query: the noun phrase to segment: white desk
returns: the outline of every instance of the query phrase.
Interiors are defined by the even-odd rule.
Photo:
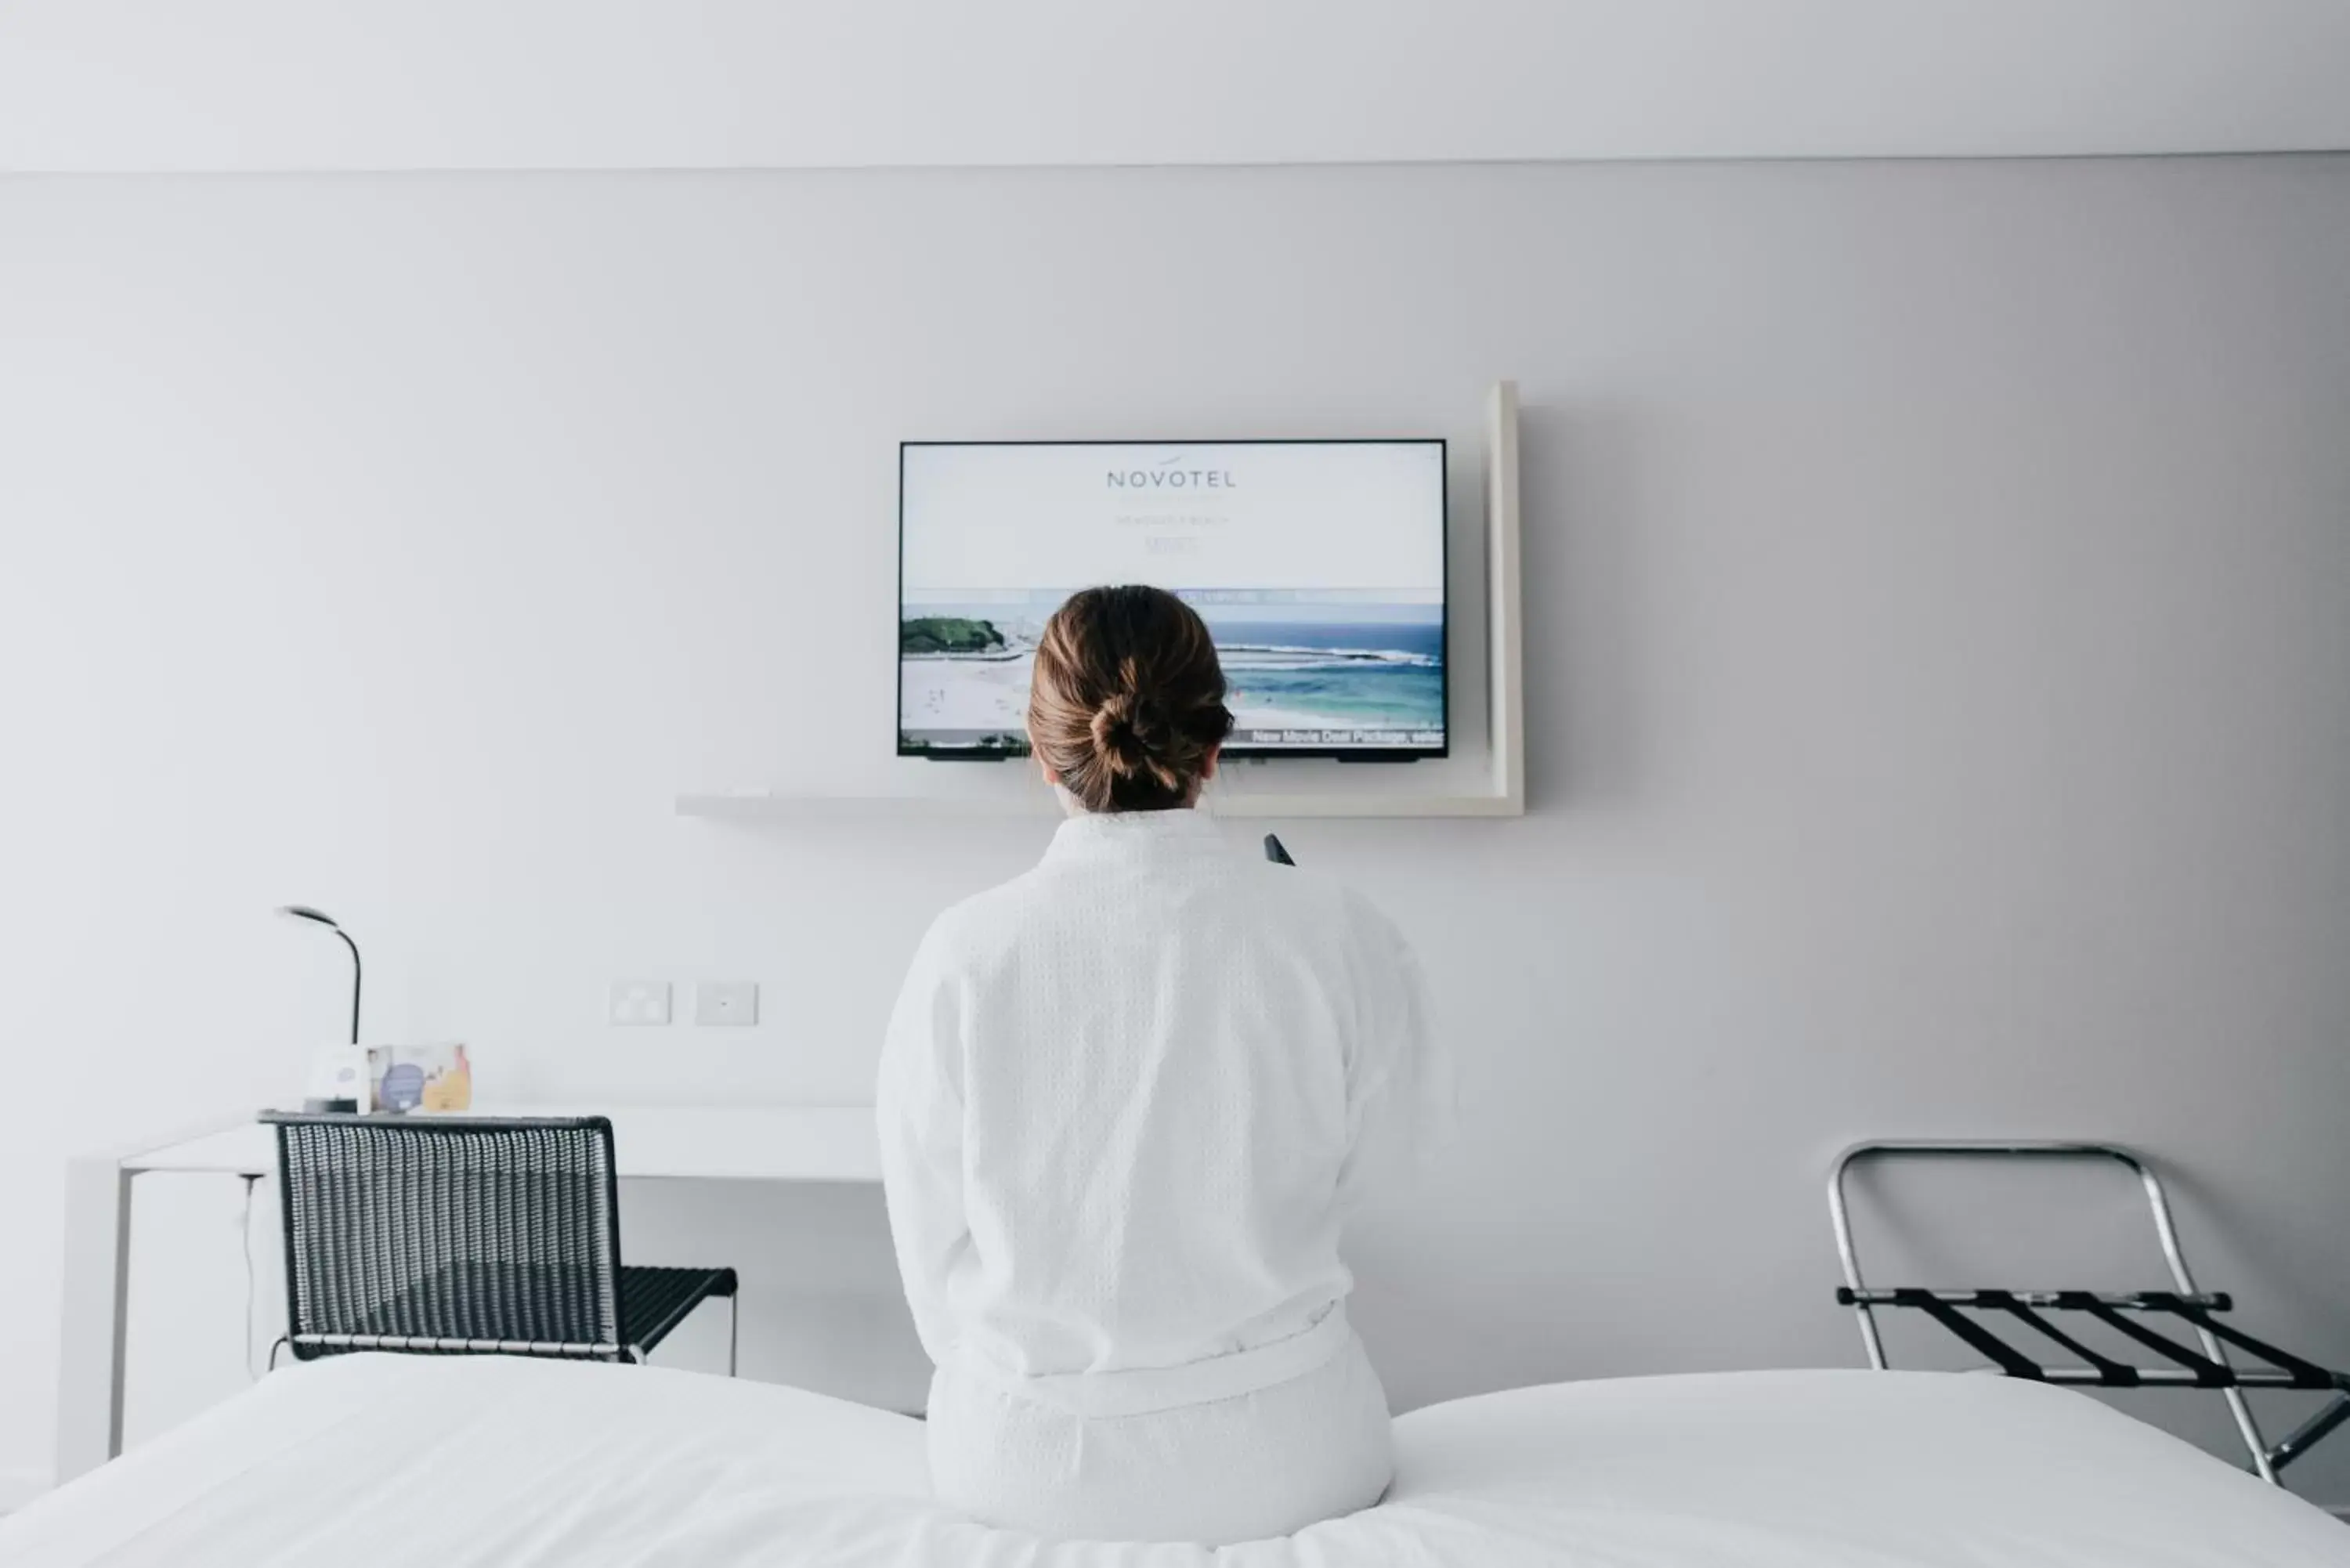
[[[68,1165],[66,1195],[65,1288],[61,1327],[56,1461],[59,1483],[95,1468],[120,1452],[132,1181],[150,1170],[267,1178],[276,1175],[276,1140],[271,1128],[244,1117],[163,1141],[74,1159]],[[880,1179],[878,1141],[871,1106],[769,1107],[503,1106],[478,1107],[484,1115],[606,1116],[614,1123],[616,1173],[624,1179],[873,1183]]]

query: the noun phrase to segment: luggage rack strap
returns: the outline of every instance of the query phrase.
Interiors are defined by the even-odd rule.
[[[2292,1376],[2293,1388],[2350,1390],[2350,1375],[2334,1373],[2216,1319],[2199,1303],[2185,1298],[2172,1298],[2167,1310],[2233,1346],[2261,1358]]]
[[[1910,1287],[1853,1288],[1842,1285],[1835,1293],[1839,1304],[1909,1304],[1909,1297],[1924,1293],[1948,1303],[2004,1309],[2017,1303],[2033,1307],[2079,1311],[2084,1301],[2094,1300],[2121,1310],[2175,1312],[2189,1306],[2217,1312],[2233,1310],[2232,1297],[2226,1292],[2183,1294],[2173,1292],[2095,1293],[2069,1290],[2015,1290],[1983,1288],[1960,1289]]]
[[[2059,1301],[2059,1307],[2086,1312],[2128,1337],[2163,1355],[2192,1374],[2196,1387],[2225,1388],[2238,1386],[2234,1370],[2146,1327],[2086,1293],[2077,1293],[2075,1300]]]
[[[2350,1392],[2350,1373],[2335,1373],[2235,1328],[2212,1315],[2230,1304],[2226,1293],[2189,1294],[2167,1292],[2111,1293],[1897,1287],[1855,1290],[1839,1288],[1836,1299],[1845,1305],[1886,1305],[1920,1310],[2007,1375],[2039,1381],[2085,1382],[2077,1373],[2045,1368],[1981,1321],[1965,1316],[1960,1308],[2002,1312],[2074,1354],[2095,1374],[2095,1386],[2133,1387],[2178,1379],[2177,1371],[2149,1372],[2098,1353],[2042,1314],[2044,1311],[2086,1313],[2186,1372],[2191,1386],[2223,1390],[2249,1386]],[[2278,1371],[2245,1374],[2124,1315],[2126,1312],[2173,1316],[2270,1364]]]
[[[2099,1354],[2053,1324],[2030,1306],[2012,1299],[1998,1304],[2007,1313],[2052,1341],[2074,1353],[2096,1371],[2104,1386],[2137,1387],[2144,1382],[2138,1368]]]
[[[2046,1370],[1982,1325],[1962,1315],[1957,1308],[1929,1291],[1898,1292],[1895,1304],[1920,1309],[1967,1345],[1993,1360],[2008,1376],[2036,1381],[2045,1381]]]

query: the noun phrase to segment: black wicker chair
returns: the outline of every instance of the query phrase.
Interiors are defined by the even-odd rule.
[[[706,1298],[729,1300],[729,1375],[734,1373],[737,1276],[732,1269],[623,1267],[620,1257],[613,1131],[607,1118],[507,1118],[269,1113],[260,1118],[276,1128],[285,1231],[288,1344],[298,1360],[356,1351],[514,1355],[638,1362]]]

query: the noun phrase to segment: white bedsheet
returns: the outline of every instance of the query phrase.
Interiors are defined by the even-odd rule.
[[[1186,1546],[1045,1542],[960,1521],[923,1501],[921,1429],[912,1420],[790,1389],[682,1373],[508,1360],[351,1357],[292,1370],[0,1523],[0,1563],[219,1568],[428,1566],[432,1568],[762,1568],[787,1564],[960,1568],[1319,1568],[1391,1563],[1420,1568],[2301,1568],[2350,1563],[2350,1531],[2319,1511],[2082,1397],[1981,1376],[1792,1372],[1659,1377],[1545,1386],[1432,1406],[1398,1420],[1399,1481],[1386,1504],[1287,1538],[1208,1552]]]

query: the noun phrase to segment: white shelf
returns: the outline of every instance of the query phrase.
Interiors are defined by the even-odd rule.
[[[762,791],[685,794],[677,798],[676,810],[682,816],[751,824],[773,824],[815,819],[837,820],[977,817],[1051,821],[1058,813],[1050,793],[1034,784],[1024,799],[950,794],[847,795]],[[1524,815],[1523,805],[1496,794],[1321,794],[1269,793],[1213,797],[1206,804],[1214,816],[1230,819],[1330,818],[1385,819],[1506,817]]]
[[[1524,815],[1524,764],[1518,403],[1515,384],[1498,383],[1487,397],[1483,510],[1486,579],[1484,691],[1487,722],[1481,755],[1360,770],[1347,790],[1328,790],[1290,774],[1284,788],[1264,787],[1255,764],[1230,770],[1237,781],[1211,785],[1208,804],[1216,815],[1233,818],[1500,818]],[[690,792],[676,797],[676,812],[682,816],[751,824],[828,820],[980,817],[1052,819],[1055,804],[1025,764],[911,762],[899,762],[889,786],[857,794],[772,787]],[[1335,763],[1262,763],[1263,770],[1314,767],[1328,774]]]
[[[849,794],[764,790],[688,794],[678,796],[675,809],[681,816],[754,824],[784,822],[806,818],[858,819],[973,816],[1051,818],[1055,809],[1048,791],[1034,784],[1026,797],[949,793]]]

